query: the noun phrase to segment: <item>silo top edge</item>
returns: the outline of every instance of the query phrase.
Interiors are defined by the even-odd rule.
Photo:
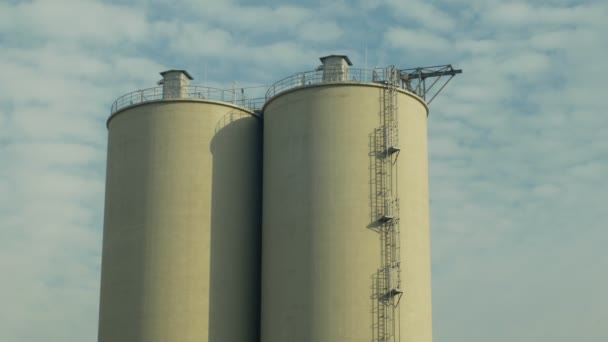
[[[191,98],[174,98],[172,99],[160,99],[141,102],[130,105],[123,107],[116,111],[111,114],[106,123],[106,127],[109,128],[110,121],[120,114],[132,108],[144,105],[149,105],[163,103],[202,103],[219,105],[234,108],[240,110],[260,119],[259,110],[254,110],[230,103],[229,102],[212,100]]]
[[[401,73],[399,69],[393,67],[369,69],[361,69],[353,68],[341,65],[323,65],[316,69],[311,71],[300,72],[284,78],[271,85],[267,90],[265,98],[267,102],[275,96],[288,90],[305,86],[338,82],[345,83],[360,83],[386,85],[390,83],[398,88],[422,98],[416,89],[412,85],[408,75]],[[342,57],[344,56],[333,55],[333,57]]]
[[[281,96],[288,93],[310,88],[321,87],[351,86],[372,87],[379,88],[383,88],[387,86],[382,83],[363,82],[349,81],[339,81],[337,82],[328,82],[306,85],[295,87],[290,88],[282,91],[267,99],[262,108],[262,112],[264,112],[266,108],[272,101]],[[414,93],[400,88],[399,87],[398,92],[409,96],[413,98],[422,104],[425,108],[428,116],[429,110],[428,104],[421,97]]]

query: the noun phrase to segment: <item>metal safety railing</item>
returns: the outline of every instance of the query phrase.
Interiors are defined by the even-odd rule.
[[[182,95],[178,98],[185,99],[198,99],[205,100],[220,101],[229,103],[246,108],[252,111],[259,110],[263,107],[264,98],[250,98],[244,95],[240,88],[227,90],[200,86],[188,86],[181,89]],[[152,101],[163,100],[163,87],[159,86],[135,91],[124,95],[118,98],[111,106],[111,114],[129,106]],[[174,95],[167,100],[175,100]]]
[[[298,87],[324,83],[345,82],[384,83],[387,78],[387,73],[385,68],[367,69],[361,69],[349,68],[342,71],[336,72],[329,72],[322,70],[317,70],[298,73],[285,78],[277,82],[270,86],[266,94],[266,101],[280,93]],[[399,83],[401,89],[410,90],[405,83]]]
[[[298,87],[333,82],[355,82],[380,83],[384,84],[389,79],[392,69],[394,73],[394,67],[390,66],[385,68],[364,69],[344,68],[331,68],[327,71],[320,68],[316,70],[298,73],[283,79],[270,86],[266,94],[266,101],[279,93]],[[415,94],[430,104],[433,100],[444,88],[455,75],[462,73],[462,70],[453,68],[450,64],[427,67],[422,67],[406,69],[398,69],[397,74],[396,87],[410,92]],[[428,85],[426,80],[430,80]]]

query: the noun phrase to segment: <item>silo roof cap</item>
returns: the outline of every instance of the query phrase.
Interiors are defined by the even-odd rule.
[[[323,64],[325,60],[325,59],[335,57],[339,57],[345,59],[349,66],[351,66],[353,65],[348,56],[344,55],[327,55],[329,56],[320,57],[320,60]]]
[[[172,70],[168,70],[161,72],[160,71],[160,75],[164,77],[165,74],[172,72],[180,72],[187,76],[189,78],[187,79],[193,80],[193,78],[186,70],[176,69],[170,69]]]

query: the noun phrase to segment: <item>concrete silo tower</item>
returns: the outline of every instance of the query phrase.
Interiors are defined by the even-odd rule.
[[[242,342],[256,340],[259,328],[259,250],[261,186],[261,122],[246,99],[233,92],[189,86],[190,75],[182,70],[163,71],[163,87],[151,88],[127,94],[116,101],[107,125],[109,132],[99,329],[99,342],[164,342],[169,341],[192,342],[218,341]]]
[[[459,72],[450,68],[404,72],[393,67],[379,70],[355,70],[347,56],[331,55],[320,59],[324,63],[315,71],[296,74],[274,84],[268,91],[264,111],[262,302],[261,341],[266,342],[407,342],[432,342],[427,131],[428,108],[423,87],[424,80],[438,70],[451,76]]]

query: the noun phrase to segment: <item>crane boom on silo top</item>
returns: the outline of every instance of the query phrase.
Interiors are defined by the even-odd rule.
[[[404,69],[399,70],[400,77],[403,87],[414,93],[424,99],[429,105],[433,100],[444,88],[455,75],[462,73],[462,69],[455,69],[449,64],[445,65]],[[427,88],[427,79],[433,79],[433,80]],[[434,87],[439,84],[442,85],[438,88]]]

